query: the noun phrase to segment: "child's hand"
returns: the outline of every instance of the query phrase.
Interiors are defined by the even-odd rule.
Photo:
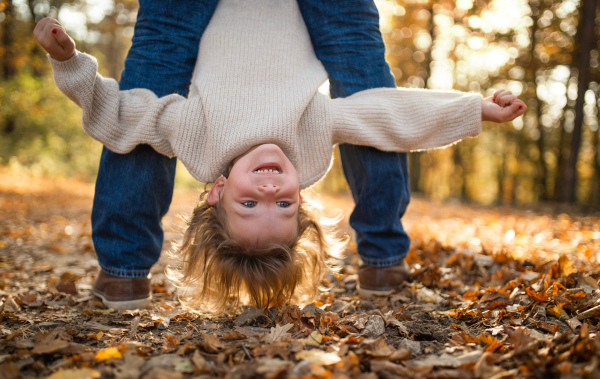
[[[59,22],[50,18],[42,18],[37,24],[33,32],[35,38],[41,47],[56,60],[61,61],[65,61],[72,57],[75,52],[75,43],[71,37],[66,32]]]
[[[482,99],[482,121],[490,121],[499,123],[511,121],[523,114],[527,108],[523,101],[522,101],[509,91],[504,90],[500,90],[495,92],[493,96]]]

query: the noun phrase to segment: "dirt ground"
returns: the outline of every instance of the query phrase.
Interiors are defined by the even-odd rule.
[[[74,180],[54,180],[0,171],[0,378],[253,378],[600,378],[599,298],[600,213],[547,205],[536,209],[470,206],[454,203],[434,203],[415,197],[403,221],[413,240],[407,261],[411,269],[410,280],[388,296],[372,300],[361,299],[356,292],[358,258],[351,242],[339,274],[327,274],[319,300],[306,306],[292,305],[279,309],[243,308],[229,314],[208,314],[186,310],[179,304],[175,287],[164,277],[165,257],[152,269],[154,297],[149,308],[130,312],[107,309],[90,292],[98,267],[91,239],[90,215],[94,187]],[[177,191],[171,210],[165,218],[165,250],[178,238],[182,220],[177,216],[190,210],[199,191]],[[345,217],[341,227],[348,232],[347,217],[353,205],[347,197],[322,197],[328,211],[339,207]]]

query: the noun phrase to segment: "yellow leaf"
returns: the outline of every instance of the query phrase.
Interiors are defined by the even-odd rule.
[[[121,358],[122,354],[118,348],[114,347],[108,347],[110,348],[103,349],[97,352],[95,356],[95,361],[98,362],[102,362],[112,358]]]
[[[568,316],[566,312],[560,307],[555,305],[556,306],[549,306],[547,309],[548,312],[553,316],[557,318],[559,318],[562,316],[564,316],[566,318],[568,318]]]
[[[559,273],[560,275],[564,275],[566,277],[575,272],[574,266],[570,259],[565,255],[561,255],[558,261],[559,265]]]
[[[79,369],[67,369],[58,371],[49,376],[47,379],[96,379],[101,377],[101,373],[93,369],[85,368]]]
[[[300,341],[306,346],[319,346],[323,340],[323,336],[316,330],[309,335],[309,336],[302,340]]]
[[[99,341],[104,335],[105,334],[101,331],[96,332],[98,333],[91,333],[87,334],[87,340],[94,339]]]

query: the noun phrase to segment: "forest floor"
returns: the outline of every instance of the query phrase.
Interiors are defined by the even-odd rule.
[[[246,307],[230,314],[212,315],[188,311],[179,304],[175,290],[163,274],[166,258],[153,268],[154,299],[147,309],[132,311],[107,310],[90,292],[98,267],[91,240],[90,221],[93,186],[72,180],[57,181],[0,171],[0,378],[38,377],[63,378],[256,378],[600,378],[600,292],[598,288],[600,252],[600,212],[546,206],[533,209],[472,206],[455,203],[434,203],[415,197],[403,221],[413,240],[407,260],[411,269],[410,280],[388,296],[372,300],[361,299],[356,292],[358,258],[351,244],[339,274],[328,274],[320,300],[303,308],[296,305],[264,311]],[[166,234],[165,249],[179,237],[180,213],[189,211],[199,191],[177,191],[170,213],[164,219]],[[353,203],[345,197],[325,197],[323,203],[348,215]]]

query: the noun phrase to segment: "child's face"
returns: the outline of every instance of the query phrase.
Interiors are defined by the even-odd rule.
[[[230,236],[252,245],[263,245],[269,242],[286,243],[293,239],[297,234],[298,226],[298,212],[300,201],[299,179],[295,168],[279,147],[272,144],[263,144],[252,149],[235,160],[228,178],[221,177],[215,182],[208,195],[208,203],[213,205],[221,201],[227,215],[227,226]]]

